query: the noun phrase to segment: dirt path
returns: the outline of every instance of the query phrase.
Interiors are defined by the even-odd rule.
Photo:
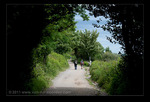
[[[85,74],[86,72],[84,68],[82,69],[81,70],[81,66],[78,65],[77,68],[77,70],[75,70],[74,65],[73,63],[69,61],[68,64],[69,62],[70,67],[66,71],[62,72],[53,80],[52,79],[53,85],[40,95],[44,95],[59,96],[94,96],[98,94],[98,92],[93,86],[89,85],[89,82],[84,78],[86,78]]]

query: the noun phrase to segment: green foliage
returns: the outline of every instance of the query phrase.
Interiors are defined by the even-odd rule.
[[[108,52],[112,53],[112,51],[108,48],[110,47],[106,47],[105,50],[105,52]]]
[[[75,8],[74,9],[75,12],[78,12],[79,16],[80,14],[83,19],[83,21],[87,20],[88,21],[90,17],[86,14],[84,13],[86,13],[85,8],[80,4],[76,4],[79,5]]]
[[[116,60],[121,57],[120,56],[120,55],[113,53],[106,51],[108,52],[106,52],[102,55],[102,59],[101,60],[105,61]]]
[[[127,78],[125,74],[124,75],[125,67],[127,64],[123,59],[121,59],[118,64],[117,67],[117,73],[115,74],[114,75],[112,79],[111,86],[109,90],[109,93],[115,95],[121,95],[130,94],[128,93],[127,92],[128,88],[130,91],[130,88],[128,86],[129,83]]]
[[[49,86],[50,82],[50,80],[56,76],[59,72],[60,71],[64,70],[65,68],[69,66],[67,61],[66,58],[67,58],[71,55],[66,54],[72,50],[72,46],[70,45],[72,33],[71,32],[75,31],[75,26],[76,22],[74,20],[75,12],[78,13],[76,12],[78,12],[84,20],[88,20],[88,16],[85,14],[85,10],[78,5],[72,6],[74,5],[68,5],[60,4],[62,5],[56,4],[48,4],[46,5],[45,6],[45,11],[47,14],[47,19],[49,23],[42,31],[43,36],[41,37],[40,42],[32,51],[32,59],[33,63],[32,68],[33,68],[32,73],[33,78],[30,81],[28,85],[28,88],[33,91],[40,91]],[[65,57],[61,55],[59,54],[63,54],[66,56]],[[74,12],[69,9],[76,11]]]
[[[64,56],[61,55],[54,52],[50,52],[52,53],[48,55],[45,63],[41,62],[35,64],[37,65],[33,68],[32,75],[33,77],[27,85],[28,89],[32,91],[37,91],[39,92],[43,90],[48,87],[49,87],[50,83],[51,85],[51,80],[61,71],[69,67],[67,60]]]
[[[35,78],[30,79],[32,80],[31,81],[28,85],[29,88],[30,86],[30,90],[33,92],[40,92],[40,91],[45,89],[45,88],[49,87],[48,79],[47,81],[46,78],[43,76],[39,76]]]
[[[72,59],[73,56],[69,53],[64,53],[63,55],[66,59],[70,59],[70,56]]]
[[[78,64],[80,64],[81,60],[81,58],[78,58],[77,61]]]
[[[46,76],[46,74],[44,70],[46,70],[46,66],[42,63],[37,63],[35,67],[33,68],[32,73],[33,79],[32,77],[27,85],[26,85],[28,90],[32,91],[33,92],[38,91],[39,92],[49,86],[49,80]]]
[[[60,67],[62,68],[68,66],[67,58],[66,60],[65,57],[61,55],[54,52],[53,52],[48,56],[51,56],[47,58],[49,58],[49,61],[51,57],[58,61],[59,64],[60,62]]]
[[[95,31],[93,30],[92,32],[88,31],[85,29],[85,32],[81,32],[80,34],[81,36],[81,40],[80,47],[81,47],[79,51],[81,53],[81,57],[82,55],[85,59],[89,60],[88,59],[91,55],[92,57],[96,54],[98,46],[98,42],[96,41],[99,34],[99,32],[98,34],[96,29]]]
[[[92,32],[87,30],[86,28],[85,31],[85,32],[80,31],[74,32],[72,34],[72,40],[71,44],[73,48],[73,49],[75,52],[75,56],[78,58],[82,58],[86,60],[89,60],[90,55],[94,61],[95,55],[97,58],[100,57],[104,50],[103,46],[98,42],[97,43],[97,38],[99,34],[99,32],[98,34],[96,29],[95,31],[93,30]]]
[[[89,62],[85,61],[84,62],[84,66],[89,66]]]
[[[82,9],[80,5],[76,5],[60,4],[46,4],[45,7],[45,12],[47,12],[47,18],[46,18],[49,22],[49,24],[43,30],[43,35],[44,35],[41,42],[43,43],[41,45],[45,44],[44,45],[46,49],[45,49],[47,53],[43,53],[47,55],[52,51],[52,50],[60,54],[63,54],[71,51],[72,49],[72,45],[71,47],[70,42],[73,40],[70,38],[72,30],[73,31],[75,31],[75,24],[78,23],[74,21],[74,18],[76,13],[79,13],[84,20],[88,20],[88,17],[85,13],[85,9],[83,7]],[[71,11],[72,10],[74,11]]]
[[[8,37],[7,35],[8,41],[8,49],[7,54],[9,55],[8,58],[8,63],[10,63],[8,67],[8,71],[7,72],[10,77],[8,77],[8,89],[11,90],[22,90],[27,89],[26,85],[27,83],[31,90],[40,90],[44,88],[44,86],[47,86],[45,82],[48,80],[48,75],[52,75],[51,76],[56,75],[59,69],[62,70],[61,68],[68,64],[59,60],[67,61],[62,58],[52,58],[50,59],[48,55],[53,51],[58,52],[56,53],[62,54],[67,53],[71,51],[72,46],[70,46],[71,39],[69,34],[71,33],[69,32],[75,31],[75,26],[76,22],[74,20],[74,16],[78,13],[83,19],[84,20],[88,20],[89,17],[85,14],[85,9],[79,4],[47,4],[45,5],[13,5],[9,6],[7,12],[8,16],[7,29]],[[52,72],[53,71],[53,75],[52,74],[48,74],[48,72]],[[13,45],[18,45],[18,42],[21,46],[15,46]],[[11,48],[11,46],[14,46],[14,49]],[[14,83],[12,85],[12,81],[13,79]],[[19,63],[16,63],[16,59],[17,61]]]
[[[84,4],[84,8],[85,6],[90,12],[90,14],[95,16],[96,17],[102,16],[102,14],[105,18],[109,18],[111,19],[106,22],[108,23],[101,26],[100,24],[100,26],[96,24],[93,26],[103,28],[103,30],[106,30],[110,32],[112,36],[106,38],[112,43],[120,43],[118,44],[122,45],[122,49],[123,49],[125,54],[126,54],[124,62],[126,63],[122,68],[124,69],[123,74],[125,75],[127,83],[128,83],[128,88],[126,88],[126,94],[139,95],[143,95],[144,93],[143,86],[144,88],[143,79],[144,75],[143,77],[144,54],[144,40],[143,31],[144,25],[143,14],[144,16],[143,9],[144,9],[143,5],[139,4],[133,5],[126,5],[110,4],[106,5],[100,4],[88,5]]]
[[[90,72],[92,80],[96,81],[98,83],[99,87],[100,87],[106,90],[106,92],[112,95],[114,95],[123,94],[125,90],[127,84],[125,83],[128,81],[124,80],[126,78],[123,75],[122,71],[119,69],[121,69],[120,67],[122,64],[122,60],[118,59],[117,61],[113,60],[113,61],[106,62],[102,61],[96,61],[92,62],[92,64],[90,68]]]

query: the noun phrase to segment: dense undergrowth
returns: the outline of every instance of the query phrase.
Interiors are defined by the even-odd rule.
[[[103,5],[65,4],[47,4],[45,5],[8,5],[7,8],[7,47],[7,51],[6,57],[7,61],[7,91],[3,92],[12,95],[14,90],[20,92],[26,90],[37,91],[41,91],[47,87],[51,84],[50,80],[54,78],[60,71],[64,70],[68,66],[67,61],[65,58],[69,58],[70,55],[65,53],[71,52],[73,56],[71,57],[74,59],[78,59],[79,64],[82,58],[85,64],[83,65],[88,66],[88,62],[91,56],[92,64],[90,72],[94,81],[98,82],[99,86],[103,88],[110,94],[143,95],[144,91],[143,83],[144,78],[143,74],[144,61],[144,57],[143,20],[143,5]],[[106,30],[112,33],[112,38],[108,37],[107,38],[110,42],[115,43],[119,43],[122,47],[125,53],[124,59],[118,60],[118,55],[110,52],[109,48],[105,49],[105,54],[103,47],[97,40],[99,34],[93,30],[92,32],[87,30],[83,31],[76,31],[76,26],[75,15],[79,14],[83,19],[83,21],[90,20],[85,10],[91,11],[96,18],[101,14],[100,16],[113,19],[101,27],[104,31]],[[97,22],[101,22],[98,19]],[[96,24],[94,27],[98,27]],[[20,94],[19,92],[14,94]],[[94,7],[96,9],[91,9]],[[99,9],[99,12],[96,10]]]
[[[122,71],[119,69],[121,69],[121,65],[123,65],[123,63],[122,59],[118,58],[118,60],[104,61],[99,61],[97,60],[92,62],[92,64],[90,68],[91,79],[96,82],[97,82],[99,87],[103,88],[109,95],[119,95],[123,93],[124,93],[124,89],[127,89],[125,88],[126,86],[126,80],[125,82],[124,77]]]
[[[52,53],[48,55],[46,59],[46,63],[41,63],[43,62],[36,63],[35,67],[33,68],[32,75],[34,76],[30,81],[27,86],[28,86],[29,90],[33,91],[33,92],[37,91],[39,92],[45,89],[46,88],[50,87],[48,86],[52,84],[51,80],[61,71],[66,70],[64,69],[68,68],[69,65],[66,58],[62,55],[58,54],[54,52],[50,52]]]

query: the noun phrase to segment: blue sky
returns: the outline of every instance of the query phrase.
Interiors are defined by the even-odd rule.
[[[91,24],[93,23],[98,24],[97,22],[96,19],[97,21],[100,17],[102,21],[99,23],[101,25],[105,24],[108,19],[106,19],[102,16],[101,16],[98,18],[93,17],[95,16],[88,16],[90,17],[89,20],[90,21],[83,21],[82,17],[79,16],[81,15],[76,15],[75,17],[75,21],[77,21],[79,22],[75,25],[77,26],[76,30],[84,30],[86,29],[91,31],[94,30],[98,29],[97,30],[99,33],[99,38],[98,36],[97,41],[101,43],[101,44],[104,48],[109,47],[112,52],[115,53],[119,53],[117,52],[121,51],[121,45],[117,44],[113,44],[106,39],[106,36],[111,37],[111,35],[108,31],[104,31],[102,28],[93,28],[95,27]],[[89,15],[88,12],[87,14]]]

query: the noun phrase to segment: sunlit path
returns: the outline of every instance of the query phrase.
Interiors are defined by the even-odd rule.
[[[64,96],[70,96],[74,95],[76,96],[80,95],[85,96],[93,96],[98,95],[98,92],[93,86],[89,85],[88,81],[86,79],[85,74],[86,72],[84,68],[82,69],[81,70],[81,66],[78,65],[77,68],[77,70],[75,70],[74,65],[73,63],[69,61],[69,65],[70,65],[69,69],[65,70],[67,71],[62,72],[52,81],[53,83],[53,85],[40,95],[46,95],[61,96],[61,95]]]

